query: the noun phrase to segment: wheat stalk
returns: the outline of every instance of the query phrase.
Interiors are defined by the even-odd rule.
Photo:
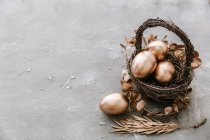
[[[133,114],[133,118],[126,119],[115,121],[118,126],[111,126],[113,127],[113,131],[112,132],[120,133],[124,134],[129,133],[138,133],[147,135],[152,134],[169,133],[175,130],[180,128],[182,126],[177,125],[177,124],[172,122],[168,123],[163,123],[159,121],[155,120],[150,120],[149,118],[145,117],[144,118],[135,116]]]

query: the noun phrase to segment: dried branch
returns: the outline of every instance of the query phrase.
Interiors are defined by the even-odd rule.
[[[159,121],[155,120],[150,120],[149,118],[145,117],[144,118],[135,116],[133,114],[133,118],[126,119],[122,120],[115,121],[118,126],[112,126],[114,130],[112,132],[120,133],[125,134],[134,133],[138,133],[147,135],[152,134],[169,133],[175,130],[180,128],[180,126],[175,123],[172,122],[168,123],[163,123]]]

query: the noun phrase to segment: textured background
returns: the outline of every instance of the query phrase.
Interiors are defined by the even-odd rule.
[[[0,0],[0,140],[7,140],[96,140],[100,139],[111,140],[119,139],[122,140],[133,140],[138,139],[153,140],[168,139],[179,140],[183,139],[196,140],[210,140],[210,125],[208,121],[205,126],[195,130],[190,129],[180,130],[167,135],[153,136],[129,135],[110,134],[112,120],[101,112],[98,107],[98,103],[101,98],[108,93],[120,91],[120,86],[119,81],[123,64],[123,60],[120,50],[119,43],[122,42],[124,35],[130,36],[134,30],[146,19],[159,17],[172,20],[187,33],[195,47],[200,53],[203,63],[202,67],[205,71],[201,69],[196,70],[196,75],[192,84],[193,90],[191,96],[192,102],[188,110],[184,111],[180,116],[179,121],[183,124],[193,124],[205,117],[209,118],[210,114],[210,86],[210,54],[210,5],[208,0],[152,0],[123,0],[119,1],[107,0]],[[172,35],[170,39],[177,39]],[[166,34],[169,32],[165,31],[162,33]]]

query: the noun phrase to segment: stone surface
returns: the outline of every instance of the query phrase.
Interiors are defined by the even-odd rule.
[[[153,140],[169,139],[178,140],[184,139],[195,140],[210,140],[209,123],[196,130],[191,129],[179,130],[170,134],[157,136],[127,135],[113,134],[109,132],[113,123],[111,117],[107,116],[100,111],[98,105],[100,99],[107,94],[120,91],[120,86],[119,82],[121,74],[122,67],[124,63],[119,45],[122,42],[124,35],[129,36],[132,34],[132,30],[137,29],[140,24],[146,19],[159,17],[172,20],[187,33],[195,47],[200,53],[203,62],[202,67],[197,70],[192,84],[193,90],[191,96],[192,102],[188,110],[184,111],[179,118],[180,123],[188,125],[200,120],[205,117],[209,118],[210,114],[210,86],[210,60],[210,38],[210,6],[208,0],[161,0],[157,1],[153,0],[123,0],[119,1],[107,0],[32,0],[1,0],[0,3],[0,140],[96,140],[100,139],[111,140],[119,139],[124,140],[134,140],[138,139]],[[157,30],[151,31],[166,34],[170,33],[164,30]],[[178,40],[174,35],[169,35],[170,39]],[[149,35],[150,30],[144,34]]]

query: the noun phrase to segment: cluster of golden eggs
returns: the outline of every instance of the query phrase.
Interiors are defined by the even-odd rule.
[[[131,69],[131,71],[136,78],[144,78],[152,74],[154,74],[154,78],[159,82],[162,83],[166,83],[171,82],[175,74],[175,66],[170,62],[165,60],[165,56],[167,55],[168,51],[168,44],[162,41],[156,40],[157,41],[150,42],[145,50],[136,55],[132,62]]]
[[[152,74],[154,74],[154,78],[159,82],[164,83],[170,82],[172,80],[175,73],[175,69],[174,65],[170,62],[165,60],[165,57],[168,52],[168,44],[162,41],[158,41],[157,40],[150,42],[145,50],[136,55],[132,62],[131,71],[135,77],[140,78],[144,78]],[[139,94],[135,94],[133,93],[130,95],[135,95],[136,99],[132,100],[133,96],[129,97],[128,98],[129,94],[126,95],[126,96],[122,93],[114,93],[107,95],[100,101],[99,106],[102,111],[107,114],[112,115],[118,115],[124,113],[130,106],[130,108],[134,108],[138,111],[141,112],[143,109],[145,105],[145,101],[141,99]],[[128,81],[130,78],[128,72],[124,72],[125,75],[123,77],[123,83],[121,83],[122,87],[122,91],[125,93],[131,90],[132,88],[132,84]]]

